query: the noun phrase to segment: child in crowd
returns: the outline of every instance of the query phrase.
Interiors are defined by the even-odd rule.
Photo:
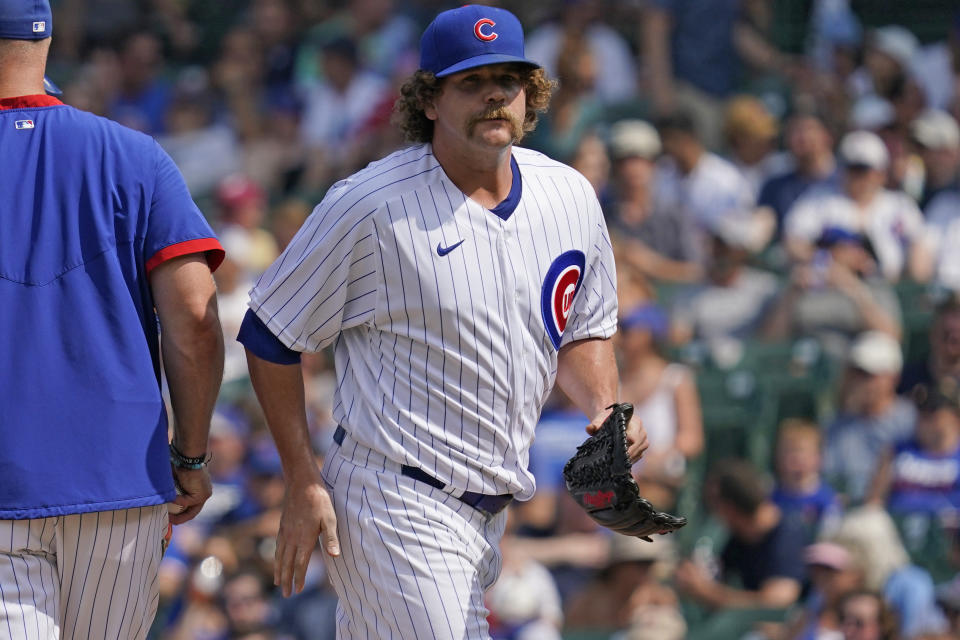
[[[792,418],[783,421],[779,429],[775,449],[776,485],[771,498],[787,517],[799,517],[807,531],[808,541],[812,541],[835,523],[840,516],[841,507],[837,496],[831,487],[824,482],[821,476],[821,432],[816,424],[807,420]]]
[[[919,411],[915,431],[912,437],[895,445],[879,466],[870,499],[877,504],[886,504],[887,509],[893,514],[920,513],[944,516],[960,510],[960,385],[957,380],[949,377],[931,385],[919,385],[910,393]]]

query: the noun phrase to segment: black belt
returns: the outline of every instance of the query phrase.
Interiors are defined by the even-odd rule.
[[[465,492],[457,499],[474,508],[493,515],[497,514],[505,508],[513,499],[512,494],[490,495],[473,492]],[[401,474],[429,485],[440,490],[444,490],[446,486],[443,482],[433,477],[417,467],[406,465],[401,465]],[[338,425],[334,433],[333,438],[338,445],[342,445],[346,432],[344,428]]]

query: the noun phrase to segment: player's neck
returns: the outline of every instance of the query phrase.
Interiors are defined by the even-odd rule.
[[[8,83],[0,76],[0,99],[4,99],[30,95],[42,95],[46,93],[42,82],[38,85],[34,83],[20,81],[16,82],[12,77]]]
[[[448,178],[467,196],[482,206],[492,210],[509,195],[513,180],[510,162],[512,146],[492,152],[478,154],[476,149],[459,147],[445,144],[439,140],[433,140],[433,152]]]
[[[45,54],[40,56],[41,50],[36,48],[33,43],[26,44],[19,41],[3,41],[5,45],[0,45],[0,99],[11,98],[29,95],[40,95],[45,94],[44,86]]]

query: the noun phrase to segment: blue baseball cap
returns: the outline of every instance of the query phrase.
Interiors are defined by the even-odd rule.
[[[518,19],[510,12],[504,9],[479,5],[468,5],[442,12],[428,25],[421,38],[421,51],[420,68],[434,73],[435,77],[443,77],[462,71],[485,65],[514,62],[536,67],[541,66],[525,57],[523,29]]]
[[[30,40],[38,40],[50,37],[52,33],[52,15],[50,5],[47,0],[0,0],[0,38],[5,39]]]
[[[834,226],[828,226],[823,229],[816,243],[820,247],[827,248],[841,244],[865,246],[868,241],[864,234],[845,228]]]
[[[663,308],[654,303],[642,303],[626,314],[620,321],[620,329],[625,332],[637,329],[648,330],[654,337],[661,337],[667,334],[669,327],[669,319]]]

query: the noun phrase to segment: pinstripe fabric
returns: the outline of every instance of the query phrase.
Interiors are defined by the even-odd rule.
[[[405,640],[489,639],[483,593],[494,581],[502,568],[498,544],[506,522],[506,510],[491,518],[442,491],[398,474],[394,463],[347,438],[343,447],[333,447],[325,464],[324,475],[334,494],[344,499],[335,500],[343,553],[338,559],[325,556],[331,581],[339,596],[337,627],[339,640],[366,640],[370,638]]]
[[[155,615],[158,597],[156,579],[162,538],[166,532],[168,519],[166,504],[147,507],[26,520],[0,520],[0,637],[16,640],[75,640],[95,638],[133,640],[145,638]]]
[[[528,467],[528,452],[538,415],[556,377],[557,351],[545,327],[541,309],[542,285],[553,262],[566,251],[581,252],[585,258],[581,287],[574,298],[562,341],[611,336],[616,327],[616,294],[612,252],[600,209],[589,183],[575,171],[536,152],[513,148],[522,179],[522,196],[514,213],[504,220],[465,197],[446,176],[426,144],[395,153],[333,186],[285,251],[252,289],[250,306],[271,331],[292,350],[314,351],[335,343],[338,382],[334,415],[356,441],[396,462],[417,466],[455,490],[530,498],[535,486]],[[439,251],[463,242],[447,253]]]

